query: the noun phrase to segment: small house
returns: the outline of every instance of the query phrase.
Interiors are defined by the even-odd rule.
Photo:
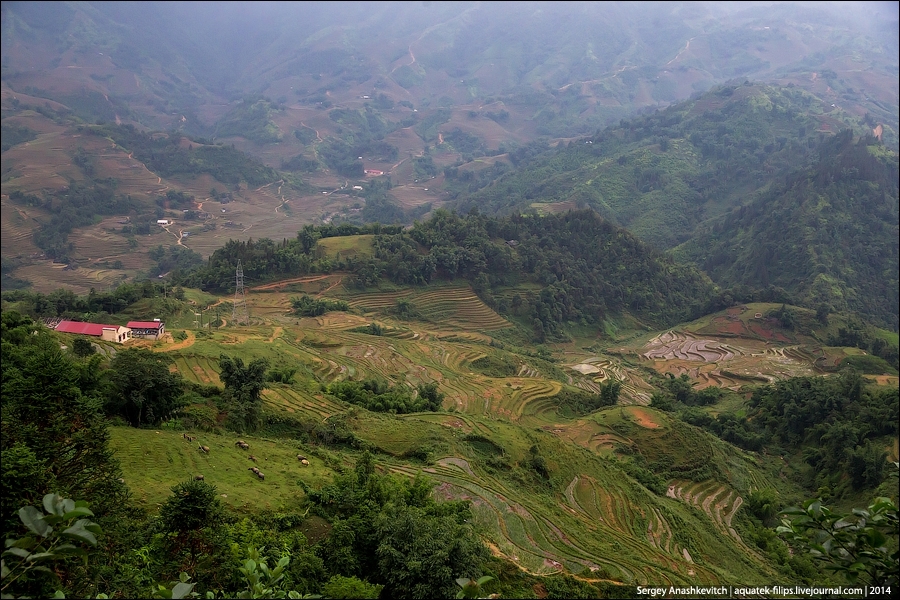
[[[152,321],[130,321],[127,326],[132,330],[132,336],[141,338],[159,340],[165,333],[164,323],[157,319]]]
[[[167,219],[158,219],[157,222],[158,225],[163,226],[168,226],[170,223],[171,222]]]
[[[109,341],[119,343],[123,343],[132,337],[130,328],[117,325],[99,324],[83,322],[62,320],[55,328],[56,331],[73,334],[88,335],[100,338],[105,341]]]

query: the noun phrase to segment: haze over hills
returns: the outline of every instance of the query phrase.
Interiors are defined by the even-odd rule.
[[[4,2],[2,8],[2,399],[2,533],[19,537],[18,509],[52,492],[90,501],[105,532],[88,565],[60,563],[60,580],[29,575],[16,582],[18,595],[144,595],[185,572],[199,591],[235,596],[260,560],[290,559],[274,592],[352,597],[472,597],[629,597],[638,585],[856,584],[824,569],[799,539],[774,530],[781,508],[818,496],[839,511],[867,506],[873,496],[891,496],[876,509],[896,517],[900,367],[900,251],[898,13],[897,3],[663,2],[388,2],[338,3]],[[164,320],[168,334],[123,345],[49,329],[61,319],[119,324]],[[880,585],[896,577],[897,528],[882,527],[887,544],[868,553],[861,580]]]

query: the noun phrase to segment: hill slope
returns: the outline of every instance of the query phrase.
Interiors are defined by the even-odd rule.
[[[872,137],[855,140],[848,130],[821,145],[818,159],[813,165],[781,179],[749,203],[703,226],[695,238],[674,250],[675,255],[699,265],[722,286],[780,286],[789,291],[805,304],[813,307],[823,304],[841,311],[855,311],[894,331],[898,329],[898,270],[898,155],[881,147]]]

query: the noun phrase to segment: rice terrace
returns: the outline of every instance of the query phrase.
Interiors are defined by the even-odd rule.
[[[820,358],[830,352],[809,339],[792,337],[761,317],[740,331],[730,326],[735,310],[685,325],[682,329],[634,335],[624,344],[609,344],[609,354],[565,351],[556,362],[506,351],[493,335],[513,326],[483,303],[466,283],[361,292],[345,285],[346,277],[339,274],[288,279],[253,287],[247,297],[252,324],[189,331],[186,342],[164,340],[152,343],[152,350],[171,355],[173,369],[196,384],[220,386],[218,360],[220,353],[268,359],[273,367],[290,367],[324,382],[378,378],[402,386],[435,383],[444,395],[443,412],[390,416],[362,411],[327,395],[316,383],[271,383],[262,395],[270,409],[327,423],[335,418],[348,422],[358,437],[378,450],[381,470],[409,477],[427,473],[439,498],[469,500],[494,554],[533,574],[580,573],[588,580],[681,585],[718,582],[733,577],[747,582],[775,576],[766,562],[732,525],[747,492],[776,485],[784,477],[781,459],[738,450],[716,439],[701,438],[716,472],[730,475],[664,481],[666,492],[657,496],[620,473],[633,451],[653,461],[652,453],[697,452],[698,433],[650,406],[649,372],[687,374],[699,389],[712,385],[738,390],[748,382],[773,381],[795,374],[819,373]],[[227,435],[191,432],[213,448],[207,457],[166,431],[131,434],[115,428],[113,444],[128,466],[128,481],[147,503],[159,501],[167,488],[185,474],[200,473],[217,485],[229,504],[276,506],[296,490],[297,481],[326,481],[336,464],[330,452],[272,439],[246,437],[266,463],[266,482],[248,480],[245,463]],[[619,405],[584,416],[571,416],[558,404],[557,395],[565,384],[596,393],[610,380],[621,384]],[[553,475],[539,494],[527,494],[503,475],[505,465],[517,464],[536,451],[543,455]],[[292,315],[290,299],[300,293],[345,300],[351,309],[310,318]],[[487,358],[513,365],[506,375],[479,368]],[[293,454],[298,449],[315,457],[311,469],[299,469]],[[415,307],[415,317],[399,319],[394,311],[401,300]],[[740,314],[770,311],[774,305],[744,306]],[[363,332],[371,324],[378,324],[380,335]],[[424,463],[409,463],[409,456],[426,456]]]

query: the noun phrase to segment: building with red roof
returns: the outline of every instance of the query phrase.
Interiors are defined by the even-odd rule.
[[[55,330],[65,333],[88,335],[101,338],[106,341],[121,343],[131,339],[131,328],[116,325],[102,324],[63,320],[56,325]]]
[[[149,338],[159,340],[165,333],[165,328],[164,323],[157,319],[150,321],[134,321],[128,322],[127,327],[131,329],[133,337]]]

